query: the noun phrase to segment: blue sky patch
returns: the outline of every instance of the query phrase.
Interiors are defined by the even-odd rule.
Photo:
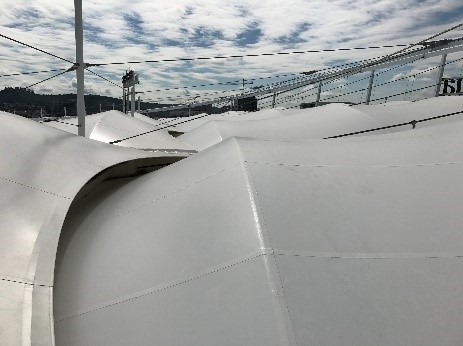
[[[100,28],[91,24],[84,22],[83,24],[85,40],[89,42],[102,45],[107,46],[107,42],[100,37],[101,34],[104,34],[104,31]]]
[[[310,29],[311,25],[308,23],[303,23],[298,25],[296,29],[289,34],[278,38],[275,41],[279,44],[286,46],[290,46],[292,45],[306,42],[306,40],[301,38],[300,36],[304,33]]]
[[[16,21],[15,23],[5,24],[4,26],[9,28],[13,28],[17,29],[22,28],[26,30],[30,30],[41,25],[38,24],[40,17],[40,12],[34,8],[31,7],[23,9],[14,11],[14,14]]]
[[[126,23],[127,27],[127,32],[124,38],[131,43],[129,44],[140,45],[146,45],[149,50],[155,50],[156,46],[154,43],[147,40],[150,36],[146,34],[146,33],[143,27],[143,21],[140,15],[136,13],[132,13],[128,14],[125,14],[123,18]]]
[[[189,35],[186,39],[186,45],[192,47],[209,48],[213,46],[216,40],[223,40],[224,37],[221,31],[209,29],[204,27],[199,27],[194,30],[194,33]]]
[[[244,47],[258,43],[263,36],[263,32],[262,31],[259,27],[257,23],[253,23],[252,26],[248,27],[245,31],[241,32],[236,38],[236,44],[240,47]]]

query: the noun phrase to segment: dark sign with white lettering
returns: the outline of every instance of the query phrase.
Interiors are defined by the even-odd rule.
[[[443,88],[442,93],[442,95],[452,95],[463,94],[462,89],[462,87],[463,77],[458,77],[456,78],[443,78],[442,81]]]

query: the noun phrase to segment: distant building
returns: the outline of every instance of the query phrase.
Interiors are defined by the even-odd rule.
[[[206,105],[195,106],[197,107],[185,108],[167,111],[161,113],[169,113],[167,114],[163,114],[163,116],[174,117],[182,117],[192,115],[202,114],[204,113],[211,114],[213,113],[213,109],[212,104],[204,104]]]
[[[250,112],[257,111],[257,101],[258,103],[257,97],[253,96],[251,97],[241,98],[236,100],[234,104],[233,110],[240,111],[245,111]]]

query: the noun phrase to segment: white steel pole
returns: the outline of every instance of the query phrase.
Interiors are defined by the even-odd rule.
[[[123,89],[123,98],[122,111],[125,115],[126,111],[126,90],[124,86]]]
[[[75,12],[75,28],[76,50],[76,62],[78,65],[76,72],[77,78],[77,105],[78,127],[78,135],[85,136],[85,111],[84,88],[84,75],[85,67],[83,53],[83,32],[82,9],[82,0],[74,0]]]
[[[129,112],[130,96],[130,87],[127,87],[126,94],[126,102],[125,100],[126,106],[126,114],[130,113]]]
[[[437,79],[437,83],[435,93],[435,97],[438,97],[440,92],[440,89],[444,72],[445,67],[446,63],[447,54],[443,54],[441,60],[441,65],[440,63]]]
[[[370,75],[368,89],[367,88],[366,102],[364,102],[368,105],[370,104],[371,96],[373,85],[375,74],[375,70],[372,70]]]
[[[65,106],[64,108],[64,115],[66,118],[67,115],[67,111]]]
[[[135,109],[135,85],[132,86],[131,95],[131,116],[134,117]]]
[[[316,103],[315,102],[316,106],[318,106],[320,102],[321,92],[322,86],[322,82],[319,82],[317,94]]]

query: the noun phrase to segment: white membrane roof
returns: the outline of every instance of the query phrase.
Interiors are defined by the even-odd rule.
[[[97,114],[86,116],[86,137],[99,141],[107,143],[134,136],[143,133],[152,131],[149,134],[129,139],[115,144],[119,146],[130,147],[145,150],[171,150],[194,151],[189,145],[179,141],[169,134],[169,131],[179,131],[173,127],[135,112],[135,118],[118,111],[107,111]],[[47,125],[70,133],[77,134],[77,118],[65,118],[58,121],[45,122]]]
[[[296,140],[317,139],[387,126],[414,120],[418,120],[457,111],[463,109],[463,97],[442,97],[414,102],[398,103],[391,103],[380,105],[364,105],[352,106],[344,104],[331,104],[314,108],[286,111],[280,111],[284,115],[280,117],[245,122],[217,121],[209,121],[177,138],[199,150],[207,148],[221,141],[235,136],[273,140],[295,141]],[[382,130],[381,133],[399,131],[411,128],[411,126]]]
[[[168,134],[167,130],[155,125],[126,115],[107,112],[94,127],[88,138],[107,143],[122,140],[124,141],[113,143],[118,146],[135,148],[145,150],[161,149],[164,150],[178,150],[194,152],[193,148],[187,144],[183,143],[175,138]]]
[[[144,150],[122,147],[84,138],[1,111],[0,158],[0,345],[103,345],[459,345],[463,339],[463,232],[463,165],[463,114],[459,114],[430,121],[334,139],[323,138],[463,111],[463,97],[441,97],[422,101],[369,106],[328,105],[311,109],[270,111],[199,118],[180,139],[202,151],[194,154],[176,139],[176,148],[168,147],[172,136],[156,142],[152,136],[137,136],[130,145]],[[155,124],[109,112],[95,117],[92,130],[88,135],[109,142],[157,128]]]
[[[103,180],[138,175],[142,172],[149,171],[184,158],[185,154],[160,151],[146,152],[109,145],[73,135],[12,114],[1,112],[2,124],[0,131],[0,192],[0,345],[53,344],[52,294],[54,278],[55,254],[62,226],[70,205],[84,186],[97,188]]]
[[[267,119],[279,117],[283,116],[282,112],[278,109],[265,109],[260,111],[254,112],[232,111],[217,115],[213,114],[209,115],[205,114],[205,113],[188,117],[175,118],[177,119],[171,123],[177,123],[176,128],[181,130],[183,132],[188,132],[210,121],[246,121]]]
[[[305,110],[305,109],[290,115],[251,121],[210,121],[178,137],[181,140],[189,144],[198,150],[202,150],[211,146],[222,140],[236,136],[274,140],[298,140],[316,138],[323,138],[324,136],[335,135],[340,133],[356,131],[360,129],[377,127],[378,123],[366,114],[350,107],[344,104],[332,104]]]
[[[58,252],[54,298],[56,343],[82,345],[99,343],[120,344],[174,344],[214,345],[221,344],[257,345],[456,345],[463,339],[462,323],[463,285],[462,213],[463,197],[463,121],[447,118],[438,124],[400,132],[327,140],[289,141],[230,138],[196,155],[76,204],[66,220]]]

